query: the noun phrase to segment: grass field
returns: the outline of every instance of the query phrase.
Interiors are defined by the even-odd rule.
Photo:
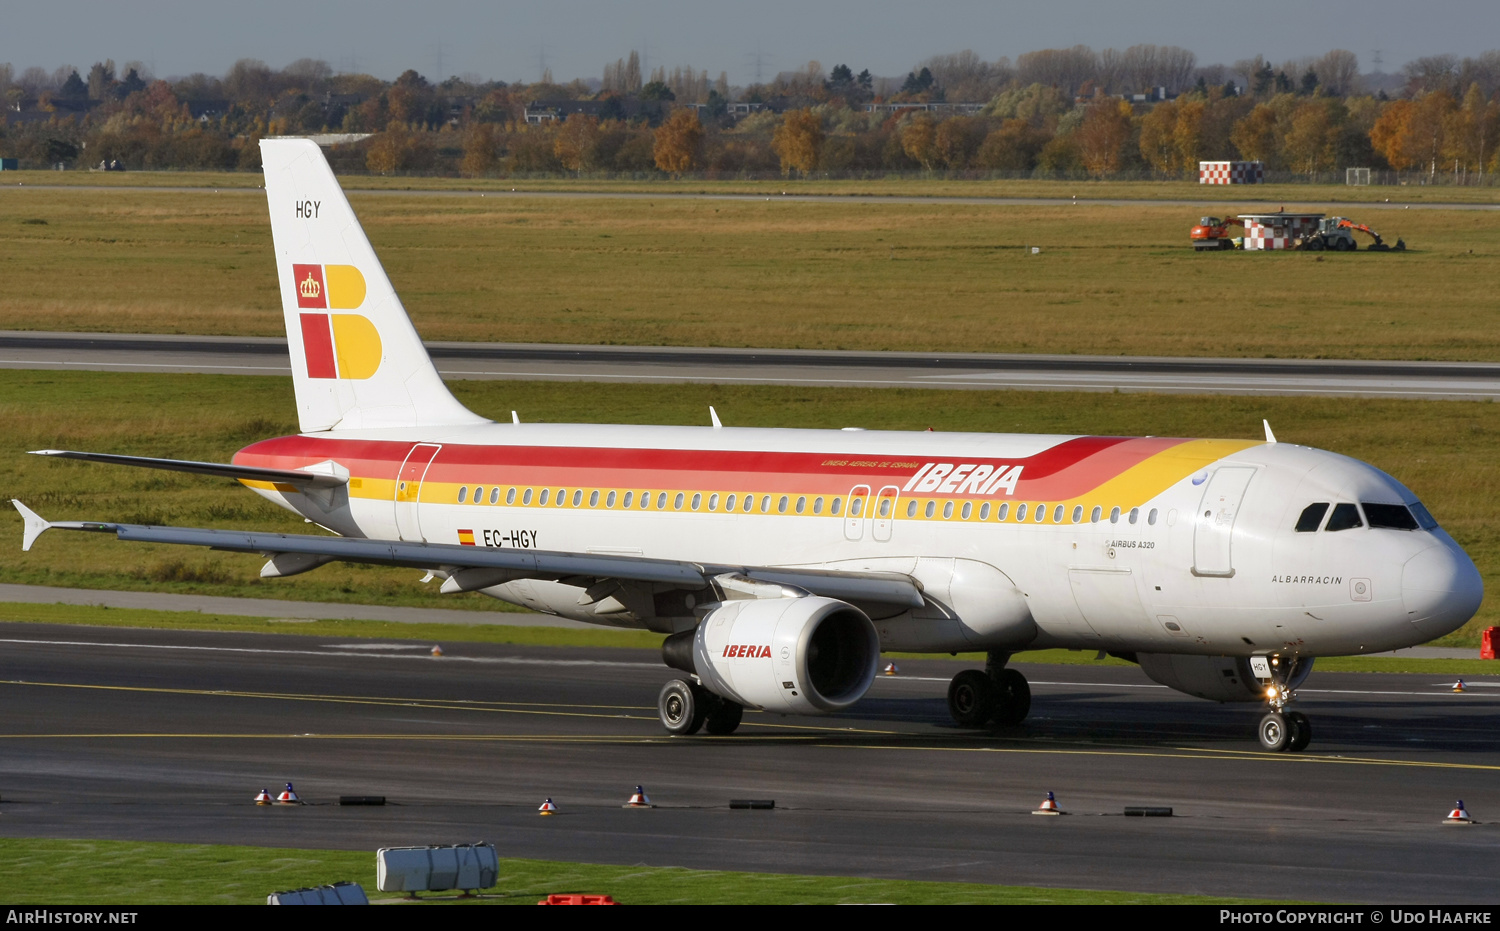
[[[1500,186],[1413,185],[1352,187],[1341,184],[1276,183],[1253,187],[1211,186],[1189,181],[1112,181],[1027,179],[962,180],[906,175],[856,180],[834,179],[714,180],[692,178],[635,180],[583,178],[461,178],[369,175],[347,175],[339,178],[346,190],[483,191],[718,194],[722,195],[1055,198],[1157,200],[1188,200],[1236,203],[1248,200],[1292,204],[1309,203],[1500,203]],[[256,188],[264,184],[261,172],[140,171],[124,173],[25,171],[5,174],[3,186],[136,187],[183,187],[213,189]]]
[[[703,424],[710,404],[732,425],[916,429],[1237,437],[1259,437],[1261,418],[1269,418],[1281,440],[1317,446],[1366,460],[1403,480],[1474,558],[1492,591],[1500,574],[1500,441],[1500,404],[1464,402],[1179,396],[686,385],[638,386],[472,381],[452,384],[459,399],[480,413],[503,418],[514,408],[528,421]],[[0,501],[17,497],[51,519],[91,519],[306,532],[305,523],[227,481],[32,457],[25,449],[64,448],[222,461],[253,440],[296,431],[289,378],[0,371]],[[438,597],[413,571],[333,565],[288,579],[260,580],[258,558],[167,547],[123,544],[103,535],[46,534],[30,553],[18,553],[21,518],[8,508],[0,520],[0,582],[503,610],[502,604],[475,594]],[[1500,622],[1493,598],[1466,627],[1443,643],[1475,647],[1480,629]]]
[[[116,841],[0,838],[0,870],[5,876],[6,901],[12,905],[99,906],[162,904],[263,904],[271,892],[346,881],[358,882],[373,900],[396,900],[401,894],[376,892],[374,851],[317,850]],[[630,867],[523,859],[501,859],[497,885],[464,904],[533,904],[553,893],[609,894],[620,904],[837,904],[852,903],[949,904],[1215,904],[1245,901],[1198,896],[760,873],[725,872],[639,865]],[[440,895],[432,904],[453,903],[452,894]],[[267,817],[286,816],[292,812],[270,810]]]
[[[1232,205],[1047,206],[760,201],[480,198],[355,194],[354,204],[420,332],[428,339],[540,342],[1122,354],[1481,360],[1500,358],[1500,328],[1495,325],[1500,212],[1432,210],[1347,212],[1411,246],[1407,253],[1193,253],[1186,236],[1201,212],[1236,210]],[[0,248],[7,260],[0,310],[2,328],[282,335],[265,202],[258,193],[105,192],[0,187]]]

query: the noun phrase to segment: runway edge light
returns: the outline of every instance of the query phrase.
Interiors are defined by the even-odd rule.
[[[433,657],[440,657],[444,655],[444,654],[440,646],[434,645],[430,652]]]
[[[285,784],[285,788],[276,798],[276,803],[284,805],[298,805],[302,804],[300,799],[295,792],[291,783],[289,782]]]
[[[1039,815],[1057,816],[1064,813],[1058,804],[1052,791],[1048,791],[1046,797],[1038,808],[1031,813]]]
[[[1458,679],[1452,687],[1451,691],[1455,693],[1463,693],[1467,691],[1467,688],[1462,679]]]
[[[1474,823],[1468,812],[1465,809],[1464,802],[1460,799],[1444,821],[1445,824],[1470,824]]]
[[[557,808],[552,799],[548,796],[538,809],[538,813],[543,816],[549,816],[557,813]]]
[[[883,674],[887,676],[894,676],[899,674],[899,670],[897,666],[894,662],[890,662],[883,668]]]
[[[634,792],[630,797],[626,804],[621,807],[628,808],[653,808],[655,807],[648,798],[642,786],[637,785]]]
[[[271,805],[275,801],[267,789],[262,788],[259,793],[255,796],[254,801],[256,805]]]

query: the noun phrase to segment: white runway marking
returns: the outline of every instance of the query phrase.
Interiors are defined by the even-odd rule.
[[[0,643],[31,645],[212,652],[251,654],[314,656],[319,657],[337,656],[341,657],[418,660],[436,663],[443,662],[463,662],[487,664],[577,667],[593,667],[664,668],[660,664],[594,660],[549,660],[515,657],[475,657],[455,656],[431,657],[424,653],[418,654],[375,652],[360,652],[330,649],[318,650],[305,650],[179,645],[13,639],[5,638]]]

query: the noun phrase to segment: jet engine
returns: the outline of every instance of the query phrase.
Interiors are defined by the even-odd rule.
[[[697,675],[706,689],[739,704],[780,713],[816,714],[842,710],[862,698],[877,674],[880,645],[873,623],[864,612],[845,602],[818,596],[729,600],[708,613],[695,630],[672,635],[663,643],[663,657],[668,665]]]
[[[1139,653],[1135,656],[1141,668],[1151,680],[1175,690],[1204,699],[1221,702],[1266,701],[1266,682],[1256,676],[1247,657]],[[1313,658],[1282,658],[1279,662],[1293,664],[1285,682],[1287,688],[1296,689],[1307,677],[1313,668]]]

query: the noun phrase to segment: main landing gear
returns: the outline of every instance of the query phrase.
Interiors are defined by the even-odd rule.
[[[1292,665],[1273,658],[1270,665],[1271,683],[1267,688],[1267,699],[1271,709],[1261,718],[1256,734],[1264,749],[1274,752],[1284,751],[1300,752],[1309,745],[1312,734],[1310,723],[1306,715],[1298,711],[1287,711],[1285,706],[1294,700],[1294,691],[1286,684],[1290,676]]]
[[[675,679],[666,683],[659,694],[658,703],[659,716],[664,727],[672,736],[689,736],[704,728],[711,735],[721,736],[733,733],[742,721],[743,705],[714,694],[695,682]]]
[[[1002,725],[1014,725],[1022,721],[1029,712],[1031,701],[1030,691],[1026,679],[1017,671],[1004,668],[1011,654],[1003,652],[990,652],[984,670],[966,670],[953,677],[948,690],[948,707],[954,722],[965,727],[979,727],[991,722]]]

